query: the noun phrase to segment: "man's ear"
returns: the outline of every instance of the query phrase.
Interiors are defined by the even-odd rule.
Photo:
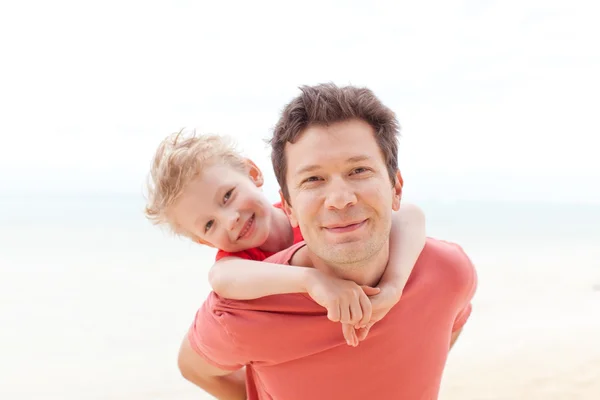
[[[403,179],[399,170],[397,170],[394,184],[392,190],[393,201],[392,204],[392,209],[397,212],[400,208],[401,198],[402,197]]]
[[[245,162],[247,166],[248,172],[248,174],[250,178],[257,187],[262,187],[263,183],[264,185],[264,180],[263,175],[260,169],[254,162],[249,159],[245,159]]]
[[[298,222],[295,216],[294,210],[291,206],[286,200],[284,196],[282,191],[281,190],[279,191],[281,203],[283,207],[283,209],[286,214],[287,215],[290,222],[291,226],[295,228],[298,227]]]

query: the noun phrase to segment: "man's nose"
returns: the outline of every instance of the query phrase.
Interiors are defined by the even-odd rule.
[[[331,181],[327,188],[328,193],[326,194],[325,206],[330,209],[342,209],[356,204],[357,200],[354,190],[343,178],[336,178]]]

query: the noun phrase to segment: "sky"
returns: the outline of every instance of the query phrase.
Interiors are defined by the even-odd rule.
[[[597,156],[599,147],[600,72],[600,3],[592,1],[360,1],[227,1],[117,1],[89,2],[59,0],[2,2],[0,16],[0,193],[142,193],[152,154],[163,137],[184,127],[233,136],[244,153],[265,171],[268,195],[276,199],[277,189],[264,139],[268,138],[283,106],[297,94],[299,85],[329,82],[367,86],[397,113],[401,127],[400,165],[405,181],[405,196],[417,199],[564,201],[600,203],[600,161]]]

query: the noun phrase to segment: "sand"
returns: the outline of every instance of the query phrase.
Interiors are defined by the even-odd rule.
[[[206,272],[213,256],[213,251],[170,238],[144,225],[144,234],[125,229],[112,229],[107,225],[81,226],[67,229],[60,225],[36,227],[36,236],[48,239],[32,244],[30,226],[0,229],[0,240],[7,245],[0,255],[0,398],[13,400],[28,399],[80,400],[85,399],[209,399],[207,395],[184,380],[176,369],[176,356],[179,344],[207,290]],[[462,243],[477,265],[480,283],[472,315],[449,358],[440,396],[441,400],[543,399],[600,400],[600,292],[594,289],[600,282],[600,250],[594,241],[584,243],[580,241],[544,243],[538,247],[516,243],[474,242]]]

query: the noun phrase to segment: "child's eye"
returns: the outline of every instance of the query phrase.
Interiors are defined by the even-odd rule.
[[[227,192],[226,193],[223,198],[223,202],[226,203],[230,198],[234,189],[231,189]]]
[[[205,226],[205,233],[209,231],[212,226],[214,222],[215,221],[211,220],[207,222]]]

